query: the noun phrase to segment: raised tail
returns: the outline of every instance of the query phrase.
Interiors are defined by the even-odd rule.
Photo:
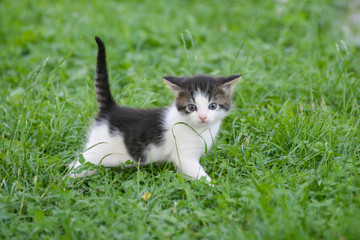
[[[113,106],[115,102],[114,101],[112,97],[109,84],[109,80],[106,62],[106,53],[105,46],[101,39],[100,38],[96,36],[95,39],[98,46],[97,61],[96,65],[95,82],[95,86],[96,96],[99,107],[99,113],[100,115],[104,114],[110,110]]]

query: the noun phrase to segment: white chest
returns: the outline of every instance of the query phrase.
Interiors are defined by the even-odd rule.
[[[165,126],[166,130],[164,134],[164,142],[160,145],[157,146],[153,145],[149,146],[148,151],[149,154],[146,163],[160,161],[164,161],[172,159],[176,159],[180,156],[190,156],[195,158],[199,158],[211,148],[218,132],[220,127],[220,121],[210,125],[198,126],[194,128],[182,121],[180,116],[169,115]]]

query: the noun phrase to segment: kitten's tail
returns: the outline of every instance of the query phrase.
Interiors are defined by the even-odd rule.
[[[95,39],[98,46],[97,61],[96,65],[95,82],[95,86],[96,96],[99,107],[99,113],[106,113],[114,104],[115,103],[113,99],[110,91],[109,80],[106,62],[106,53],[105,46],[101,39],[100,38],[96,36]]]

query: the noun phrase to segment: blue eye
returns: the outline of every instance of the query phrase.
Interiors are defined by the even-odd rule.
[[[217,103],[211,103],[209,106],[210,111],[211,110],[215,110],[217,107]]]
[[[191,112],[196,110],[197,109],[196,105],[192,104],[190,104],[187,106],[189,111],[191,111]]]

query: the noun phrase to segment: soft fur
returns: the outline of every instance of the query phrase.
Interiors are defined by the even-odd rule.
[[[95,37],[98,47],[97,64],[95,78],[95,87],[99,110],[95,122],[91,128],[83,155],[86,161],[96,165],[100,164],[106,167],[117,167],[130,160],[135,165],[142,165],[162,161],[171,161],[179,171],[191,178],[197,179],[204,177],[209,181],[211,180],[199,162],[201,156],[205,153],[205,149],[210,149],[219,130],[221,122],[230,109],[232,92],[235,82],[242,76],[236,75],[225,77],[197,76],[189,77],[164,77],[164,82],[175,92],[175,102],[169,107],[154,109],[136,109],[118,106],[113,99],[111,95],[106,64],[105,46],[99,37]],[[94,171],[83,171],[78,173],[74,170],[70,176],[79,177],[96,173]],[[75,169],[80,166],[81,162],[75,162],[70,166]]]

